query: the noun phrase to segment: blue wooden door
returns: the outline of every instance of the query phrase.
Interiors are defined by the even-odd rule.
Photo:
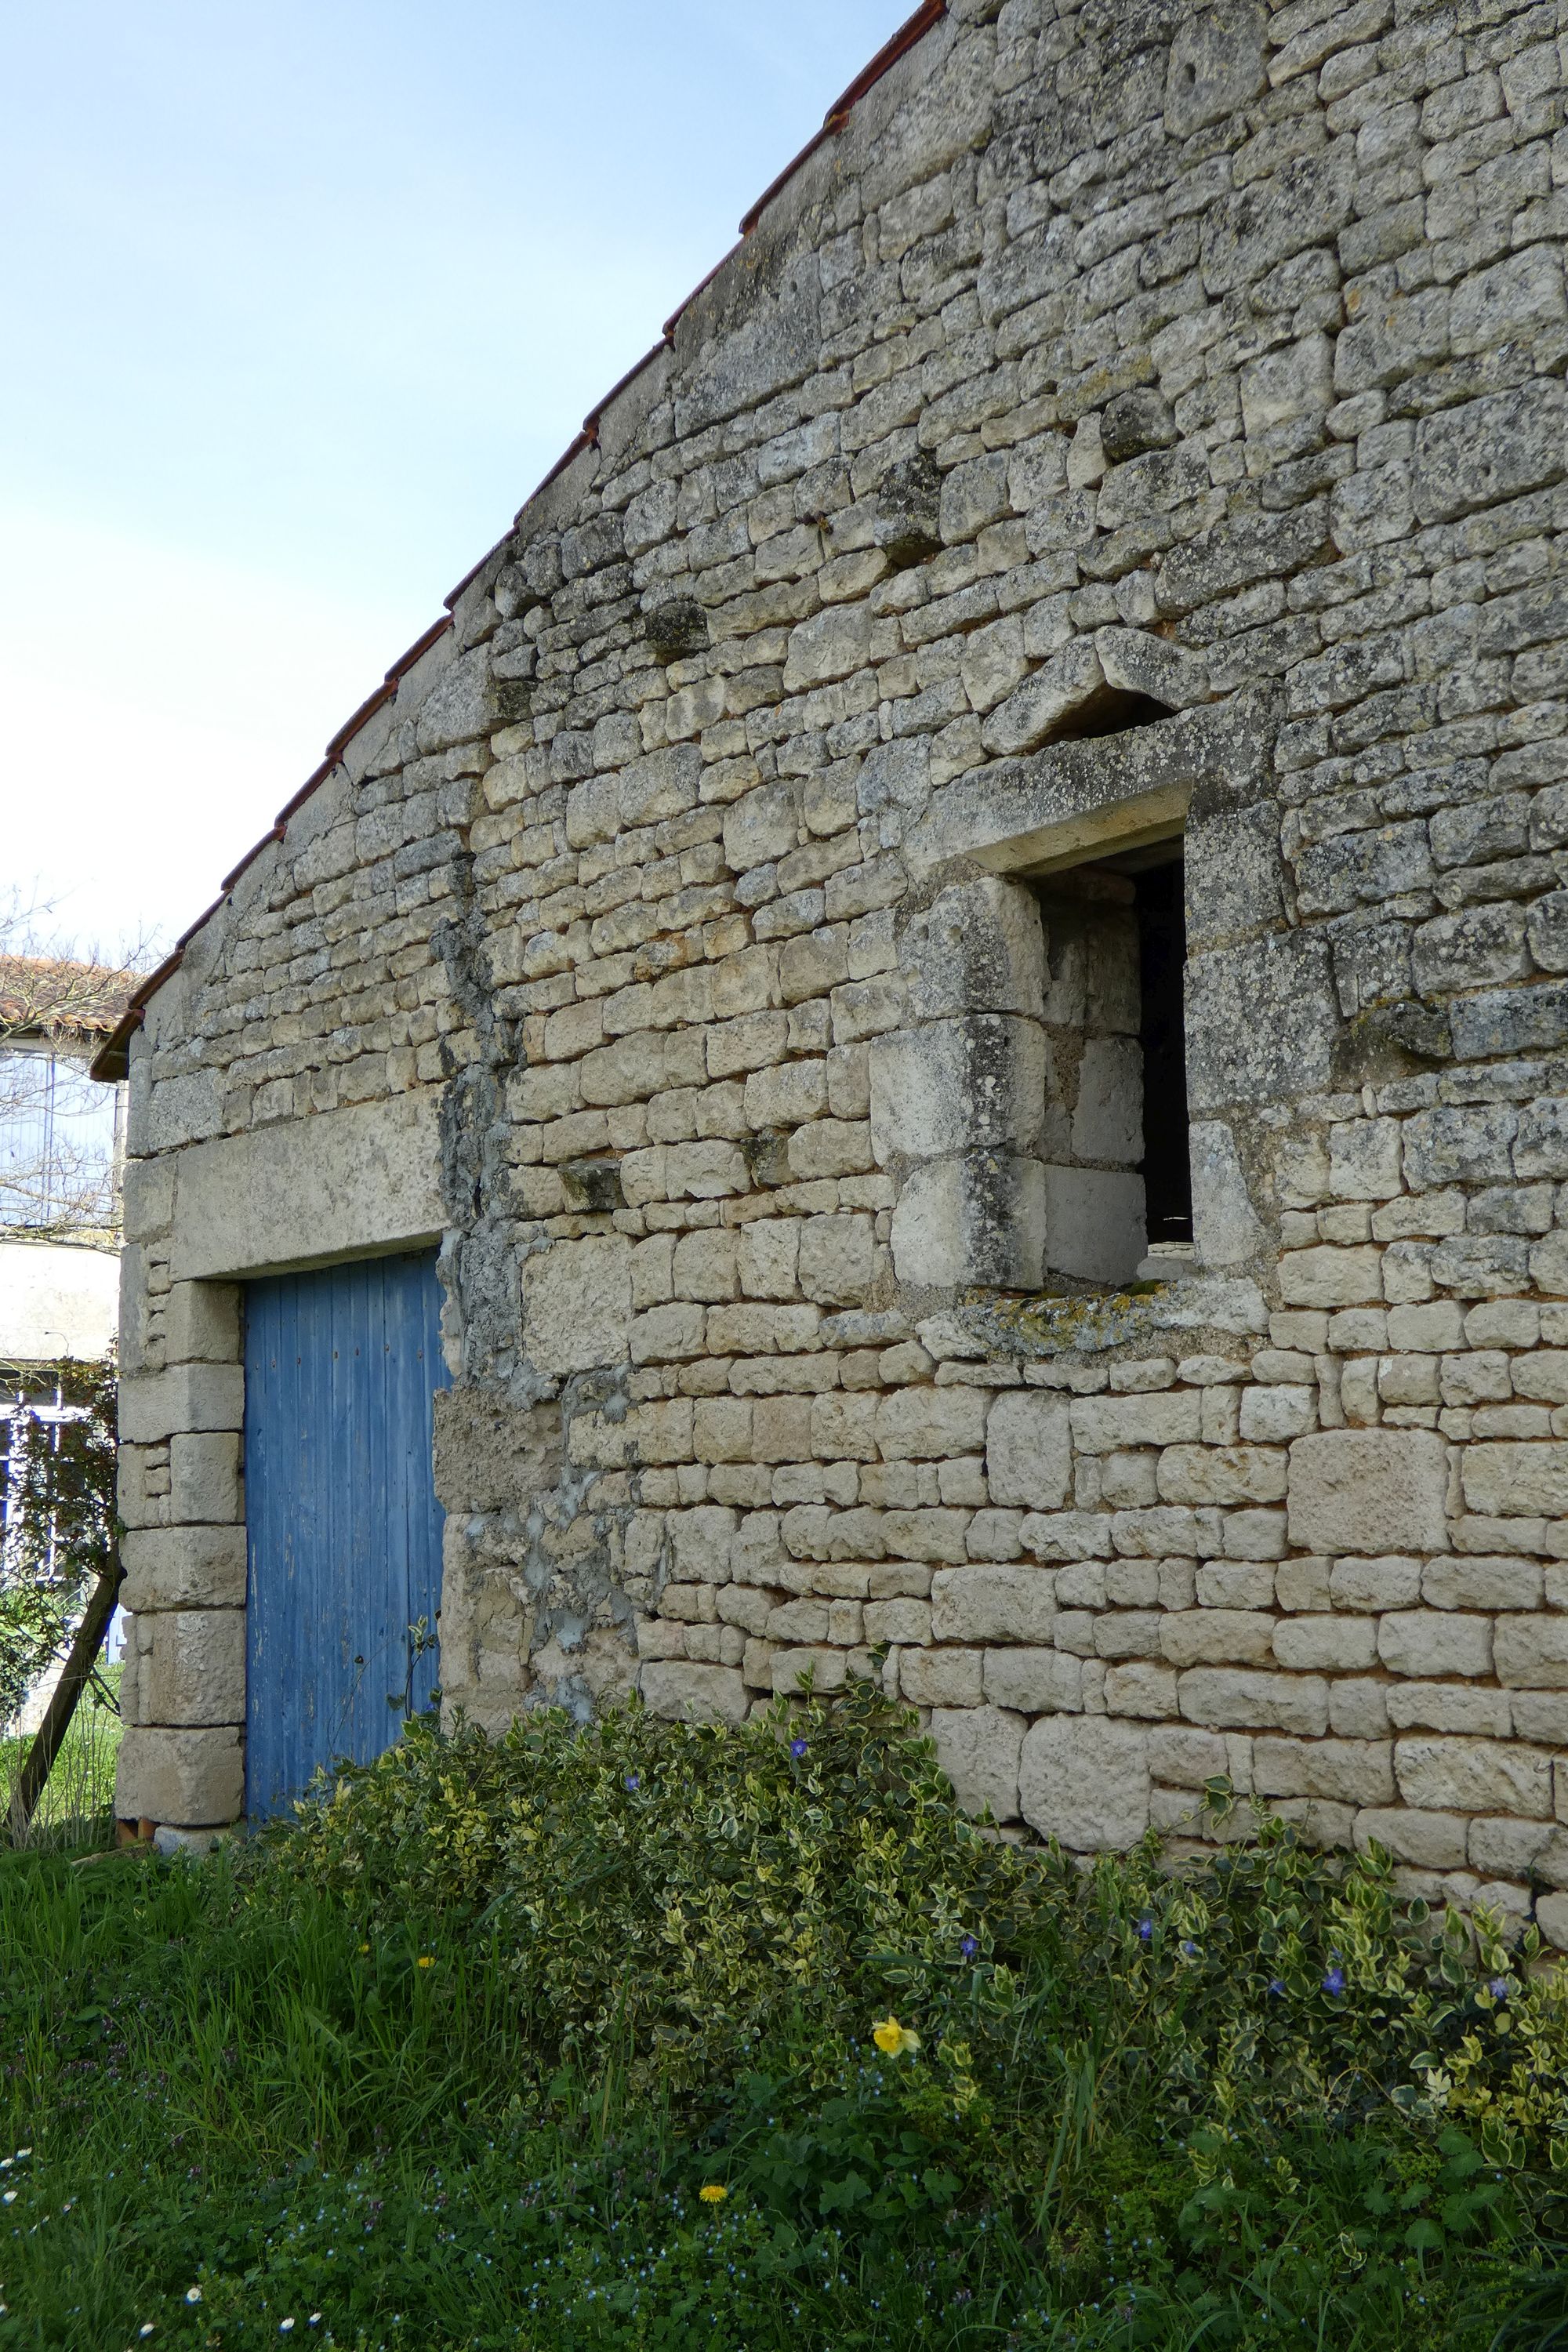
[[[319,1766],[342,1755],[368,1761],[396,1738],[405,1711],[425,1706],[438,1678],[434,1640],[440,1586],[442,1517],[433,1486],[432,1394],[447,1382],[439,1344],[439,1291],[434,1253],[356,1262],[323,1271],[268,1278],[247,1286],[245,1463],[247,1528],[247,1810],[253,1818],[284,1810]]]

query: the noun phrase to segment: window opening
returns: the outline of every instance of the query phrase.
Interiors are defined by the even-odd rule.
[[[1055,872],[1039,886],[1047,949],[1047,1068],[1052,1072],[1045,1129],[1047,1173],[1047,1265],[1051,1274],[1104,1283],[1169,1271],[1169,1261],[1192,1255],[1193,1227],[1184,1032],[1184,868],[1182,840],[1167,837]]]
[[[1184,864],[1179,850],[1173,856],[1166,845],[1160,861],[1133,875],[1139,945],[1142,1075],[1145,1211],[1148,1244],[1192,1244],[1193,1221],[1184,1030]]]
[[[1045,746],[1101,738],[1168,719],[1173,715],[1170,708],[1146,693],[1103,685],[1073,707],[1056,724],[1044,740]]]

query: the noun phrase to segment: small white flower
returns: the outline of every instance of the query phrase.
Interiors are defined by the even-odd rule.
[[[142,2326],[139,2331],[140,2336],[143,2338],[151,2336],[154,2332],[154,2324],[147,2323]]]
[[[17,2193],[15,2189],[7,2189],[0,2197],[0,2200],[6,2204],[16,2201]]]
[[[202,2291],[198,2285],[193,2285],[186,2292],[184,2299],[189,2304],[194,2305],[199,2303],[203,2299]]]
[[[279,2332],[289,2332],[294,2327],[295,2322],[292,2316],[288,2316],[279,2322]]]

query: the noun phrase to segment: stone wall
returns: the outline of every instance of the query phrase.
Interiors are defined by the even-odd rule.
[[[447,1539],[441,1672],[449,1700],[493,1725],[543,1699],[591,1709],[637,1684],[656,1708],[734,1720],[799,1682],[868,1671],[926,1713],[964,1799],[1084,1851],[1182,1831],[1217,1773],[1339,1843],[1381,1839],[1430,1893],[1493,1899],[1568,1944],[1568,687],[1564,16],[1550,4],[957,0],[766,204],[739,247],[453,602],[453,615],[185,950],[134,1047],[128,1361],[162,1400],[127,1453],[127,1517],[165,1563],[143,1590],[149,1664],[123,1809],[185,1822],[223,1818],[232,1784],[171,1781],[179,1740],[237,1750],[233,1664],[201,1646],[242,1616],[232,1356],[174,1396],[164,1367],[203,1360],[178,1256],[174,1170],[195,1150],[411,1094],[437,1100],[453,1387],[437,1431]],[[1122,853],[1184,837],[1195,1258],[1143,1259],[1136,966]]]

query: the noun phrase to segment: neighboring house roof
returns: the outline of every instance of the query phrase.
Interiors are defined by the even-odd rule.
[[[142,976],[132,971],[64,959],[0,953],[0,1034],[79,1037],[84,1043],[114,1034],[140,990]]]
[[[365,721],[395,694],[400,680],[452,625],[452,608],[497,551],[491,547],[445,598],[446,613],[394,663],[382,682],[331,739],[317,769],[279,813],[271,827],[223,879],[218,897],[180,937],[169,957],[138,984],[91,1064],[91,1076],[108,1083],[127,1076],[130,1040],[142,1021],[144,1006],[180,966],[185,946],[216,913],[229,891],[268,843],[283,837],[289,819],[331,773],[343,750]],[[661,338],[610,390],[584,421],[582,429],[519,510],[499,547],[512,534],[528,505],[583,452],[598,445],[600,419],[612,402],[672,342],[680,319],[757,227],[766,209],[799,170],[847,122],[857,103],[924,34],[947,15],[948,0],[924,0],[827,110],[821,128],[748,210],[740,225],[740,244],[723,257],[663,324]]]

